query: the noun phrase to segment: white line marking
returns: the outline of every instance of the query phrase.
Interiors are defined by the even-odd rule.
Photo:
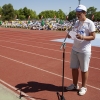
[[[46,44],[55,46],[59,46],[59,45],[47,43],[45,42],[46,43],[41,42],[37,42],[33,40],[26,40],[20,39],[10,38],[13,40],[17,40],[26,41],[38,43]],[[1,39],[0,41],[2,41]],[[4,39],[3,41],[5,41]]]
[[[26,46],[33,47],[34,48],[35,47],[43,49],[56,51],[61,52],[63,51],[59,50],[58,50],[46,48],[37,46],[30,45],[19,43],[9,41],[1,40],[0,41],[2,41],[7,42],[15,44],[18,44]],[[71,52],[66,52],[69,53]]]
[[[57,60],[61,61],[63,60],[59,59],[47,56],[41,55],[36,53],[25,51],[17,49],[4,46],[0,45],[2,47],[3,47],[15,50],[27,53],[40,56],[48,58]],[[68,62],[70,61],[66,61],[64,62]]]
[[[38,37],[39,33],[37,36],[37,34],[33,36],[32,34],[31,38],[29,37],[27,37],[27,35],[22,36],[24,35],[20,36],[22,35],[18,35],[14,36],[13,34],[9,35],[3,34],[0,36],[0,38],[5,37],[5,38],[9,38],[9,36],[12,38],[17,38],[21,37],[21,39],[26,39],[24,40],[29,39],[33,39],[31,40],[36,39],[37,39],[41,40],[39,39],[44,40],[48,38],[57,38],[58,36],[61,37],[63,35],[59,35],[53,36],[55,35],[48,35],[50,36],[42,34],[42,37]],[[30,36],[29,34],[28,36]],[[41,34],[41,33],[40,32],[40,34]]]
[[[10,38],[16,40],[28,41],[29,40],[20,39]],[[32,39],[32,40],[37,38],[29,38],[27,39]],[[43,40],[47,41],[45,39],[45,38],[40,39]],[[42,42],[37,42],[38,43],[40,43],[47,44]],[[93,50],[91,51],[99,52],[100,52],[100,51],[97,51]],[[53,39],[55,40],[60,40],[58,39]],[[64,41],[59,41],[62,43]],[[62,40],[64,38],[60,39],[62,38],[59,39]],[[50,44],[48,45],[52,45],[54,44]],[[10,39],[9,36],[8,38]],[[57,36],[59,36],[58,34]],[[62,36],[61,34],[60,36]],[[24,38],[26,38],[25,36]],[[52,39],[51,41],[53,41]],[[33,40],[32,42],[34,42]],[[56,42],[58,41],[54,41]],[[57,44],[56,46],[58,46]],[[13,36],[13,35],[12,34],[12,36]],[[69,48],[70,48],[70,47],[69,46]]]
[[[16,89],[18,88],[16,88],[11,85],[0,79],[0,82],[6,85],[16,91],[17,90],[19,94],[20,92],[19,90]],[[28,95],[21,91],[22,96],[23,95],[27,97],[31,100],[37,100],[33,98],[32,98]]]
[[[26,51],[13,48],[0,45],[2,47],[3,47],[15,50],[27,53],[39,56],[44,57],[51,59],[62,61],[63,61],[63,60],[52,57],[42,55],[35,53]],[[90,65],[90,68],[98,70],[100,70],[99,68],[91,67]],[[69,63],[71,62],[69,61],[64,61]]]
[[[48,49],[48,48],[38,47],[39,46],[27,45],[27,44],[21,44],[21,43],[12,42],[12,41],[0,40],[0,41],[9,42],[9,43],[15,43],[15,44],[26,45],[26,46],[37,47],[37,48]],[[42,43],[43,44],[55,45],[55,46],[59,46],[59,45],[55,45],[55,44],[49,44],[49,43],[37,42],[37,43]],[[50,49],[50,50],[59,51],[60,52],[60,50],[54,50],[54,49]],[[100,51],[91,50],[95,52],[100,52]],[[20,40],[22,40],[22,41],[27,41],[27,40],[22,40],[21,38]],[[67,48],[71,48],[71,47],[67,46]],[[18,40],[18,39],[14,39],[14,40]],[[96,58],[96,59],[100,59],[100,58]],[[33,43],[34,41],[32,41]],[[36,41],[35,41],[36,42]],[[60,47],[59,47],[60,48]],[[67,53],[68,53],[68,52]]]
[[[48,71],[37,67],[23,62],[10,58],[9,58],[5,56],[0,55],[2,57],[10,60],[24,65],[37,69],[50,74],[60,77],[63,77],[61,75]],[[87,86],[100,91],[100,88],[95,87],[87,84]],[[67,77],[65,77],[63,78],[71,81],[72,81],[72,79]],[[80,82],[79,82],[80,84],[82,83]]]

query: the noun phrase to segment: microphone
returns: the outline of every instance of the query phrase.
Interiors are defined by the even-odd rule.
[[[73,29],[72,24],[70,28],[68,28],[66,32],[67,32],[67,34],[60,48],[61,50],[64,46],[65,48],[65,45],[66,39],[69,33],[72,29],[72,27]]]

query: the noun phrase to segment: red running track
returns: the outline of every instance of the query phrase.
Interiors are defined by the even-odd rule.
[[[21,90],[22,91],[22,95],[24,95],[27,100],[58,100],[57,93],[56,95],[57,90],[61,95],[62,93],[62,50],[60,50],[61,44],[63,43],[58,42],[54,42],[50,40],[56,39],[65,38],[66,34],[65,32],[49,31],[40,31],[21,29],[1,28],[0,29],[0,83],[1,83],[5,85],[15,92],[18,93],[17,89]],[[92,56],[90,64],[89,74],[89,78],[87,84],[88,91],[87,91],[86,95],[82,96],[78,96],[77,91],[64,91],[64,96],[66,100],[99,100],[100,98],[100,77],[99,79],[100,71],[100,48],[98,47],[92,47]],[[66,43],[65,60],[65,67],[64,73],[65,71],[64,78],[64,88],[72,83],[71,70],[69,67],[70,61],[70,55],[72,44],[68,43]],[[81,75],[80,73],[79,80],[79,84],[81,87]]]

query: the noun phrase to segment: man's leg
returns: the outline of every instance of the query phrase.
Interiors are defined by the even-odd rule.
[[[86,72],[81,72],[82,80],[82,87],[86,87],[86,85],[88,78],[88,71]]]
[[[80,66],[81,72],[82,82],[82,86],[79,91],[79,95],[84,95],[87,91],[86,85],[88,78],[89,62],[90,62],[91,54],[87,53],[83,53],[82,55],[81,52],[79,56],[80,60]]]
[[[81,71],[82,83],[82,87],[86,87],[87,79],[88,81],[88,76],[89,64],[91,56],[91,54],[87,53],[86,54],[82,53],[84,54],[80,53],[79,55],[80,61],[80,67]]]
[[[72,69],[72,72],[73,84],[72,84],[65,89],[70,90],[75,90],[79,89],[78,82],[78,77],[79,73],[78,69]]]
[[[73,83],[76,87],[78,83],[78,79],[79,73],[78,69],[72,69],[72,71]]]

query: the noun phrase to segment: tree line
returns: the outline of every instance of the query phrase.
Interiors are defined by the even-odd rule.
[[[58,11],[48,10],[47,10],[40,12],[37,16],[36,11],[31,10],[33,9],[29,9],[26,7],[18,9],[20,10],[15,10],[12,4],[8,3],[10,4],[5,4],[1,7],[0,8],[0,20],[6,21],[17,20],[15,19],[26,20],[38,20],[44,18],[42,19],[51,18],[56,18],[54,19],[58,18],[62,20],[72,20],[76,18],[76,14],[74,10],[69,12],[69,13],[67,16],[60,8]],[[87,10],[87,18],[92,19],[94,21],[100,21],[100,11],[97,11],[97,8],[93,7],[89,7]]]

